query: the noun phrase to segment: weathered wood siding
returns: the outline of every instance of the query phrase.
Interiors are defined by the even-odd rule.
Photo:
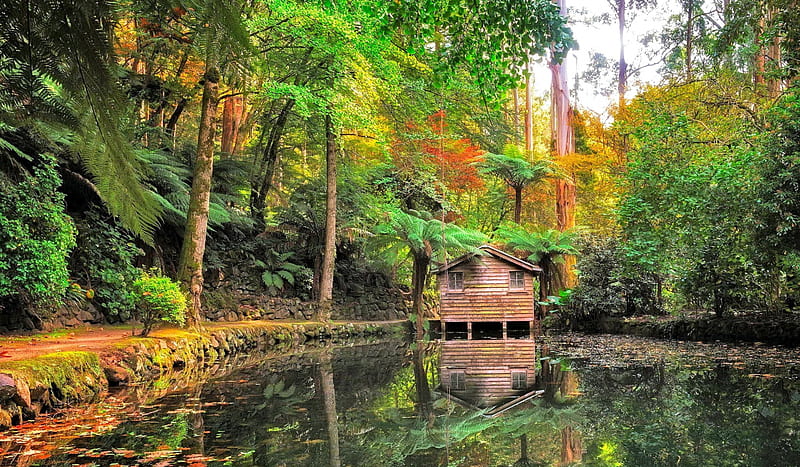
[[[534,317],[534,274],[491,256],[482,256],[479,261],[466,262],[451,268],[449,272],[464,272],[464,291],[448,291],[448,271],[438,275],[438,287],[440,294],[440,318],[444,321],[532,321]],[[509,271],[524,271],[524,289],[509,289]]]
[[[500,404],[528,392],[535,385],[535,343],[531,340],[488,340],[472,341],[442,341],[442,353],[440,363],[440,382],[443,389],[464,400],[482,408]],[[525,388],[517,390],[512,389],[512,371],[526,371],[527,377]],[[464,372],[465,390],[458,390],[450,387],[450,377],[452,372]]]

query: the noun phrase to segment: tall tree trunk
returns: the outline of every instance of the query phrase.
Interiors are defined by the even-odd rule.
[[[767,87],[768,95],[773,99],[778,97],[782,89],[782,84],[780,78],[776,76],[778,70],[782,70],[781,57],[781,39],[779,35],[775,34],[771,39],[767,49],[767,53],[770,64],[769,69],[772,73],[767,80]],[[775,10],[773,6],[767,6],[767,19],[769,24],[774,28],[775,14]]]
[[[566,76],[566,70],[564,64],[551,61],[550,67],[552,78],[552,103],[551,107],[552,117],[552,138],[554,142],[556,160],[561,159],[575,152],[575,146],[572,121],[573,112],[569,100],[569,95]],[[556,195],[556,214],[558,230],[562,231],[575,227],[576,188],[572,179],[559,179],[555,181]],[[573,284],[575,280],[573,269],[575,258],[571,255],[565,257],[565,263],[558,265],[558,274],[562,277],[561,281],[569,286]],[[554,0],[558,4],[562,16],[566,16],[566,0]]]
[[[323,313],[329,312],[330,303],[332,299],[333,281],[336,251],[336,209],[337,193],[336,142],[331,114],[329,112],[325,117],[326,145],[326,215],[324,241],[323,260],[320,281],[319,303],[323,306]],[[329,315],[322,318],[329,319]]]
[[[330,350],[326,349],[320,356],[320,385],[322,392],[326,423],[328,437],[329,455],[330,467],[341,467],[338,419],[334,381],[334,376],[332,367]]]
[[[288,100],[283,106],[272,124],[267,137],[267,141],[260,160],[251,180],[251,189],[250,202],[251,216],[255,219],[261,219],[265,206],[266,197],[273,184],[273,179],[279,160],[279,152],[281,139],[290,114],[295,102],[294,100]]]
[[[533,122],[533,73],[529,64],[526,80],[525,95],[525,103],[526,107],[524,136],[525,138],[525,149],[527,157],[530,157],[533,151],[534,147]]]
[[[686,35],[685,39],[686,43],[686,57],[685,55],[686,78],[687,82],[692,80],[692,65],[693,43],[694,12],[694,0],[687,0],[687,12]]]
[[[191,303],[187,318],[187,324],[195,328],[199,327],[201,320],[201,296],[203,288],[203,259],[206,242],[210,196],[213,172],[214,146],[216,127],[216,117],[218,100],[219,72],[212,57],[207,57],[202,96],[196,160],[194,165],[193,178],[186,224],[178,269],[178,278],[189,292]]]
[[[514,130],[513,133],[513,144],[517,145],[519,142],[520,122],[519,109],[520,100],[519,95],[519,90],[516,86],[512,91],[513,109],[513,126]]]
[[[619,61],[618,84],[618,92],[619,110],[622,111],[625,106],[625,94],[627,87],[627,64],[625,59],[624,46],[624,40],[626,8],[626,4],[625,0],[617,0],[617,10],[619,34],[619,39],[620,43],[619,48]]]
[[[241,96],[234,96],[225,99],[223,106],[221,144],[221,152],[230,155],[234,155],[234,149],[242,121],[244,109],[244,98]]]
[[[416,336],[418,341],[422,340],[424,336],[424,292],[427,280],[429,270],[430,258],[423,255],[415,255],[413,256],[412,287],[412,312],[416,317]]]

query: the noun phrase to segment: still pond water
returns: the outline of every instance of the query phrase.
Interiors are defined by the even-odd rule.
[[[305,348],[294,353],[237,362],[236,369],[186,377],[204,379],[185,390],[174,391],[162,384],[113,394],[100,403],[0,435],[0,446],[10,447],[0,465],[311,466],[506,466],[518,465],[667,466],[800,466],[800,355],[796,350],[757,346],[671,342],[617,337],[568,335],[529,341],[449,341],[415,346],[399,340],[329,344]]]

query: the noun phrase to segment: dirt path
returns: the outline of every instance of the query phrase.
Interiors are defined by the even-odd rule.
[[[0,336],[0,363],[31,358],[49,353],[69,351],[82,351],[99,352],[107,348],[112,344],[120,341],[131,336],[131,326],[120,327],[108,326],[92,326],[59,331],[51,333],[35,334],[28,336]]]
[[[50,353],[72,351],[85,351],[98,353],[111,348],[123,340],[131,338],[132,330],[131,325],[113,326],[101,326],[97,325],[51,332],[26,335],[0,335],[0,363],[31,358]],[[252,321],[203,323],[206,331],[223,328],[247,327],[257,323],[261,326],[296,324],[311,324],[311,321],[281,320],[272,321]],[[150,337],[155,338],[175,332],[175,329],[163,328],[152,332]],[[402,321],[369,321],[370,324],[383,324],[398,323]],[[336,324],[346,323],[337,321]]]

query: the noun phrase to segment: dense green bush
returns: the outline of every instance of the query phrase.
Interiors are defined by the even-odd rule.
[[[132,299],[136,305],[136,314],[143,326],[140,336],[147,336],[155,322],[159,320],[184,325],[187,308],[187,300],[178,283],[153,271],[149,273],[143,273],[140,278],[133,283]]]
[[[71,249],[75,246],[75,229],[71,219],[64,211],[64,196],[56,190],[62,184],[52,162],[48,161],[33,170],[31,175],[10,176],[0,172],[0,306],[12,307],[17,306],[27,309],[56,303],[63,295],[69,284],[68,279],[67,258]]]
[[[92,209],[76,221],[78,229],[77,247],[73,252],[70,263],[73,276],[84,288],[94,291],[94,302],[109,321],[124,321],[130,318],[135,304],[130,294],[133,284],[142,273],[135,265],[135,259],[143,254],[142,250],[135,244],[133,236],[115,223],[110,215],[103,215],[98,210]]]
[[[623,313],[625,309],[625,292],[622,282],[622,268],[619,243],[615,238],[603,237],[583,238],[580,247],[581,253],[576,264],[576,268],[579,272],[578,277],[578,284],[571,295],[569,303],[564,312],[567,318],[575,320],[596,320],[603,316]]]

